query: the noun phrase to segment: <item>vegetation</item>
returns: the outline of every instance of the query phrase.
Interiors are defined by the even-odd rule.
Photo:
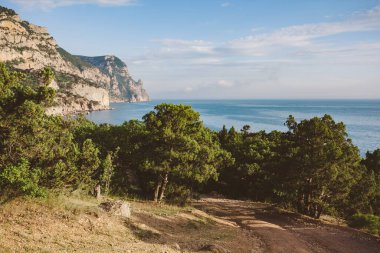
[[[99,168],[99,161],[97,149],[91,140],[85,140],[80,143],[75,140],[73,132],[78,122],[73,120],[48,116],[44,112],[44,107],[52,103],[55,92],[44,84],[33,86],[27,86],[19,84],[25,75],[17,72],[9,72],[4,64],[0,64],[0,173],[1,177],[0,186],[2,194],[1,200],[22,194],[33,195],[41,195],[42,189],[77,188],[84,185],[90,186],[92,182],[92,177]],[[51,72],[46,70],[47,75],[50,79]]]
[[[108,71],[104,69],[104,61],[106,56],[86,57],[88,56],[75,56],[79,58],[83,61],[89,63],[87,64],[92,64],[92,65],[101,67],[101,69],[105,72],[107,72]],[[112,63],[115,66],[111,66],[114,67],[121,68],[126,67],[126,64],[121,60],[117,57],[113,56],[114,57]]]
[[[5,13],[6,15],[13,16],[17,15],[15,11],[11,9],[1,6],[0,7],[0,13]]]
[[[82,71],[87,68],[89,68],[93,67],[92,65],[84,61],[78,57],[73,55],[72,55],[68,52],[62,48],[58,47],[57,50],[60,55],[61,55],[64,60],[70,62],[75,66],[77,67]]]
[[[370,214],[363,214],[359,213],[352,216],[349,221],[349,224],[353,227],[366,230],[368,232],[373,234],[380,235],[380,217]]]
[[[97,125],[81,116],[73,118],[45,115],[44,108],[52,103],[55,92],[46,86],[54,79],[54,72],[45,68],[31,85],[25,85],[25,75],[15,71],[9,71],[4,64],[0,65],[0,200],[5,201],[18,195],[44,196],[47,191],[62,190],[91,190],[96,185],[101,185],[104,193],[108,193],[185,204],[194,194],[215,191],[230,197],[272,202],[315,218],[324,213],[341,216],[350,220],[353,226],[367,228],[370,232],[378,233],[380,209],[380,149],[367,153],[366,158],[362,159],[357,148],[348,137],[343,123],[337,123],[328,115],[297,122],[291,115],[286,122],[288,132],[251,132],[249,125],[238,131],[234,128],[214,132],[204,126],[197,113],[188,105],[161,104],[144,116],[142,121],[134,120],[118,125],[101,124]]]
[[[167,184],[169,180],[169,176],[192,183],[201,183],[206,181],[210,178],[216,179],[217,174],[217,170],[227,158],[227,154],[222,151],[211,131],[205,128],[199,118],[199,113],[194,112],[190,106],[166,104],[164,103],[155,107],[156,111],[146,114],[143,119],[147,130],[147,140],[145,143],[143,159],[143,167],[155,175],[157,179],[155,183],[154,196],[155,201],[163,199]]]

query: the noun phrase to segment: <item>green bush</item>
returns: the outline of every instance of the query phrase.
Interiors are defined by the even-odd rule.
[[[362,229],[370,233],[374,234],[379,235],[380,229],[380,217],[375,215],[369,214],[367,214],[357,213],[350,218],[349,223],[350,226],[355,228]]]
[[[16,165],[9,166],[4,169],[0,174],[0,184],[4,185],[8,191],[8,194],[13,195],[25,195],[35,197],[41,197],[46,195],[45,189],[39,186],[39,182],[41,174],[42,174],[40,169],[30,168],[30,165],[28,161],[22,158],[21,162]]]
[[[185,206],[189,204],[190,204],[191,198],[191,190],[187,187],[183,185],[173,184],[172,184],[168,186],[166,198],[167,203],[173,204],[181,206]]]

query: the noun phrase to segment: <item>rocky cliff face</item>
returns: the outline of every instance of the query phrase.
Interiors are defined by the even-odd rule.
[[[85,62],[97,67],[106,75],[109,77],[109,82],[107,87],[110,92],[111,100],[115,102],[121,101],[134,102],[148,101],[149,97],[147,93],[143,88],[143,84],[141,80],[135,81],[130,75],[128,70],[127,65],[118,58],[114,56],[102,56],[94,57],[80,56],[76,56]]]
[[[12,10],[0,7],[0,60],[7,63],[17,69],[30,73],[36,72],[45,67],[50,67],[55,71],[56,78],[54,83],[58,93],[55,109],[49,109],[48,112],[65,114],[80,111],[108,109],[110,101],[124,101],[131,102],[146,101],[150,99],[142,86],[142,81],[135,82],[131,77],[128,72],[127,66],[119,59],[113,56],[91,57],[80,57],[72,55],[63,49],[59,47],[54,39],[48,32],[46,28],[34,25],[20,19],[18,15]]]

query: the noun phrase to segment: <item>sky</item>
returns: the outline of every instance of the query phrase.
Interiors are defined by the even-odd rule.
[[[279,98],[284,99],[343,98],[380,98],[380,0],[288,0],[137,0],[0,0],[0,5],[14,9],[23,19],[35,24],[47,27],[60,46],[73,54],[93,56],[113,54],[117,56],[127,63],[131,75],[136,79],[142,79],[146,88],[152,99],[174,98],[197,99],[262,99]]]

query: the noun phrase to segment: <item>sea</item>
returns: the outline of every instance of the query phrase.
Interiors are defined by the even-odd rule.
[[[372,151],[380,147],[380,100],[270,100],[268,99],[262,100],[174,100],[157,100],[147,102],[135,103],[111,103],[112,110],[98,111],[87,114],[87,118],[97,123],[119,124],[132,119],[142,120],[143,115],[153,110],[155,105],[165,102],[170,103],[191,105],[193,109],[199,112],[204,123],[208,127],[214,130],[218,130],[224,126],[229,127],[234,126],[237,130],[242,128],[245,125],[250,125],[252,131],[257,131],[261,130],[270,131],[275,130],[286,131],[287,129],[284,124],[289,115],[293,115],[297,121],[327,114],[331,115],[336,122],[344,122],[349,136],[355,145],[359,147],[362,157],[368,151]]]

